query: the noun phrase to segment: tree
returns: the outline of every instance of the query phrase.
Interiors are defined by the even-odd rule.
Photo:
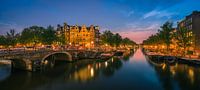
[[[123,40],[122,38],[121,44],[125,47],[127,45],[132,45],[130,46],[136,45],[136,43],[128,38],[124,38]]]
[[[116,34],[115,34],[112,36],[113,44],[116,48],[117,47],[121,44],[122,38],[117,32]]]
[[[103,44],[106,44],[113,45],[113,33],[111,31],[107,30],[106,31],[105,30],[101,36],[101,40]]]
[[[56,32],[52,26],[48,26],[47,29],[44,30],[42,34],[42,43],[45,44],[49,45],[53,44],[54,40],[55,42],[57,38],[56,33]]]
[[[163,37],[159,34],[161,33],[156,33],[155,35],[151,35],[148,39],[143,41],[143,44],[150,45],[154,45],[161,44],[163,42],[161,38]]]
[[[165,46],[166,44],[167,49],[167,53],[168,55],[170,45],[171,43],[171,38],[172,38],[170,33],[172,32],[173,28],[172,29],[173,23],[168,21],[167,22],[162,25],[164,26],[161,26],[160,37],[164,42]]]
[[[122,36],[119,35],[119,33],[113,34],[111,31],[107,30],[105,31],[104,31],[100,38],[102,43],[103,44],[107,44],[111,46],[116,48],[120,46],[118,45],[125,45],[123,46],[128,45],[136,45],[136,43],[128,38],[126,38],[122,39]]]
[[[181,28],[178,30],[177,31],[174,36],[176,36],[174,37],[178,40],[177,44],[178,46],[183,48],[184,52],[183,50],[183,56],[185,56],[187,50],[186,49],[191,46],[194,42],[194,35],[193,35],[191,30],[187,30],[186,28]]]
[[[21,35],[17,34],[16,33],[14,29],[12,29],[8,32],[7,33],[5,37],[6,39],[6,43],[5,44],[7,47],[12,46],[13,47],[17,44],[19,36]]]
[[[122,43],[122,44],[124,47],[129,44],[129,40],[130,42],[129,38],[124,38],[121,43]]]
[[[5,36],[1,35],[0,36],[0,46],[5,46],[6,40]]]
[[[33,33],[32,32],[29,28],[25,28],[21,33],[20,39],[20,43],[24,44],[25,45],[31,43],[33,37]]]
[[[56,34],[57,40],[56,40],[59,45],[65,45],[70,43],[67,43],[65,33],[60,24],[57,25],[57,30]]]
[[[24,29],[21,34],[20,41],[21,43],[27,45],[28,44],[29,45],[33,45],[34,46],[39,43],[42,43],[43,35],[45,34],[43,34],[45,30],[45,28],[37,26],[32,26],[28,28],[26,28]]]

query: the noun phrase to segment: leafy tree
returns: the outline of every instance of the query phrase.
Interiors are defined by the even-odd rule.
[[[55,41],[57,41],[59,45],[64,45],[69,44],[68,40],[67,42],[65,38],[66,38],[65,33],[60,24],[57,25],[57,31],[59,31],[55,34],[57,34],[56,37],[57,35],[57,40]]]
[[[1,35],[0,36],[0,45],[5,46],[6,42],[7,42],[5,36]]]
[[[183,52],[184,57],[185,55],[187,50],[186,49],[191,46],[194,42],[194,34],[193,36],[192,31],[185,28],[181,28],[178,30],[177,31],[175,34],[175,36],[178,41],[177,43],[179,47],[182,47],[184,51]]]
[[[6,41],[5,45],[8,47],[10,46],[14,47],[17,43],[18,42],[19,34],[16,34],[15,30],[13,29],[11,29],[8,33],[7,31],[6,37],[5,35]]]
[[[63,34],[59,35],[61,36],[57,36],[57,43],[58,41],[60,45],[64,45],[68,43],[66,43],[65,35]]]
[[[20,39],[20,43],[24,44],[28,44],[31,43],[33,37],[33,33],[32,32],[29,28],[25,28],[21,33]]]
[[[167,47],[167,54],[169,52],[169,48],[171,43],[172,36],[171,38],[171,33],[173,29],[173,27],[172,29],[173,23],[169,22],[167,22],[162,25],[164,26],[161,26],[160,37],[163,41],[164,43]]]
[[[56,33],[56,32],[52,26],[48,26],[46,30],[43,31],[42,36],[42,43],[45,44],[49,45],[53,44],[54,40],[55,42],[57,38]]]
[[[110,31],[108,30],[106,30],[106,32],[105,30],[101,36],[101,38],[100,38],[103,44],[110,44],[108,45],[117,47],[122,44],[122,45],[126,46],[124,45],[133,45],[137,44],[133,41],[132,41],[128,38],[126,38],[122,39],[122,38],[118,33],[114,34]]]
[[[101,39],[102,43],[107,43],[105,44],[113,45],[113,33],[111,31],[107,30],[106,31],[105,30],[101,36]]]
[[[124,38],[121,43],[122,43],[123,46],[128,45],[130,40],[129,38]]]
[[[150,45],[154,45],[163,43],[163,40],[161,38],[163,37],[159,34],[161,33],[158,33],[154,35],[151,35],[148,39],[143,41],[143,44]]]
[[[136,43],[128,38],[124,38],[123,40],[122,38],[121,44],[124,46],[129,45],[134,46],[132,45],[136,45]]]
[[[39,43],[42,43],[43,36],[42,35],[44,34],[45,28],[37,26],[32,26],[28,28],[26,28],[24,29],[21,34],[20,41],[21,43],[26,44],[30,44],[34,46]]]
[[[113,43],[112,44],[116,47],[117,47],[121,44],[122,38],[118,33],[114,34],[112,37]]]

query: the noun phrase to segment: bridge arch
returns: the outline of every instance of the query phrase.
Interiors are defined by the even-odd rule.
[[[68,52],[52,52],[54,53],[50,53],[46,55],[42,58],[42,62],[43,62],[48,58],[52,56],[57,59],[59,58],[59,55],[65,55],[61,58],[64,60],[67,61],[73,61],[72,55]]]
[[[11,58],[11,62],[12,68],[22,69],[26,70],[27,68],[27,64],[24,60],[12,59]]]
[[[23,60],[17,59],[6,59],[1,61],[9,61],[10,63],[9,64],[11,65],[11,69],[16,69],[27,70],[27,62]]]

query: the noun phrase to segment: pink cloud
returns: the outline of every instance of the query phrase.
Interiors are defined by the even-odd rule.
[[[146,39],[151,35],[156,33],[156,31],[139,31],[135,32],[131,31],[128,31],[124,32],[116,32],[119,33],[123,38],[127,37],[136,42],[137,43],[142,43],[142,41]]]
[[[123,38],[127,37],[136,42],[137,43],[142,43],[142,41],[146,39],[151,35],[156,33],[160,26],[159,22],[151,22],[150,24],[146,25],[141,25],[136,23],[132,23],[126,24],[128,25],[123,28],[119,29],[119,31],[115,33],[119,33]]]

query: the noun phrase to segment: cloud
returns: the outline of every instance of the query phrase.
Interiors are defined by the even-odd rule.
[[[6,26],[11,28],[12,26],[16,26],[18,25],[14,22],[0,22],[0,26]]]
[[[171,18],[171,16],[176,15],[176,13],[167,11],[165,10],[161,11],[157,10],[153,10],[149,12],[145,14],[144,13],[143,19],[145,19],[151,17],[155,17],[160,18],[164,17]]]
[[[118,33],[123,37],[127,37],[131,39],[132,40],[133,40],[138,43],[142,43],[142,41],[148,38],[151,34],[155,34],[160,27],[160,22],[146,22],[146,23],[145,25],[141,23],[130,23],[128,24],[124,27],[120,29],[118,29],[116,33]]]
[[[121,10],[119,11],[123,16],[128,17],[132,16],[135,12],[134,10]]]
[[[143,43],[141,42],[146,39],[152,34],[157,33],[154,31],[143,31],[139,32],[138,30],[138,32],[128,31],[126,32],[118,32],[123,38],[127,37],[139,44],[139,43]]]
[[[142,23],[130,23],[126,25],[126,32],[127,30],[136,32],[139,31],[139,32],[142,31],[152,31],[153,29],[153,31],[158,29],[159,28],[161,23],[159,22],[146,22],[146,24]]]

